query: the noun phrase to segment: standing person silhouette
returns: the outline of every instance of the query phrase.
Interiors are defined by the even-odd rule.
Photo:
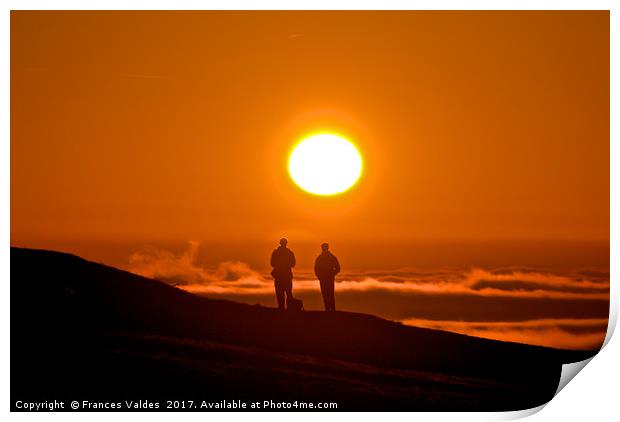
[[[335,311],[335,306],[334,287],[336,274],[340,272],[340,265],[336,256],[330,252],[328,243],[323,243],[321,246],[322,252],[316,259],[314,268],[315,274],[319,280],[325,308],[326,311]]]
[[[271,265],[273,269],[271,273],[274,279],[275,292],[279,310],[285,310],[285,292],[286,294],[286,300],[289,301],[292,297],[292,269],[296,264],[295,254],[289,249],[287,247],[287,238],[283,238],[279,240],[280,246],[275,249],[271,256]]]

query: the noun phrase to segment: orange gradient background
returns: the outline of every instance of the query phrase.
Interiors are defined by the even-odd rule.
[[[300,273],[309,268],[321,242],[328,240],[348,271],[383,271],[380,279],[399,267],[457,268],[464,274],[475,268],[536,267],[536,274],[558,275],[595,269],[604,275],[587,283],[609,283],[609,12],[30,12],[11,12],[11,245],[59,249],[157,277],[154,261],[163,255],[178,260],[187,254],[186,240],[199,242],[188,265],[214,270],[222,262],[243,261],[269,286],[267,257],[279,237],[287,236],[300,261]],[[338,132],[354,142],[364,157],[363,177],[349,192],[331,198],[304,194],[289,178],[285,166],[291,146],[303,135],[320,131]],[[459,319],[454,315],[393,314],[389,304],[367,310],[379,301],[372,290],[346,303],[350,310],[363,310],[405,321],[445,321],[450,330]],[[561,319],[605,319],[603,310],[581,315],[578,301]],[[598,300],[600,309],[608,302],[604,292],[581,291],[582,300]],[[509,329],[505,317],[488,308],[493,329]],[[266,289],[263,298],[236,298],[273,305],[274,300]],[[144,262],[144,247],[159,250]],[[545,324],[555,316],[539,316]]]

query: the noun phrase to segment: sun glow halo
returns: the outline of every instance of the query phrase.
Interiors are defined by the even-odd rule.
[[[291,177],[298,186],[305,191],[317,195],[333,195],[345,192],[357,182],[361,175],[363,165],[361,155],[355,146],[342,136],[326,133],[321,133],[308,136],[298,143],[294,148],[289,158],[288,165],[288,170]]]

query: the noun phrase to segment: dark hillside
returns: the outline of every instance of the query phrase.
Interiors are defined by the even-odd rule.
[[[11,248],[11,402],[21,398],[28,400],[56,398],[74,400],[75,396],[116,400],[130,397],[140,399],[216,399],[336,401],[340,410],[515,410],[536,406],[551,399],[558,383],[562,363],[582,360],[593,353],[565,351],[482,339],[445,332],[406,326],[369,315],[344,312],[307,312],[291,315],[275,309],[199,297],[162,283],[63,253],[38,250]]]

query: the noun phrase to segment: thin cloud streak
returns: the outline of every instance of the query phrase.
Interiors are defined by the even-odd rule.
[[[400,321],[404,324],[419,327],[448,331],[473,336],[505,341],[533,344],[555,348],[591,350],[600,348],[604,340],[608,323],[608,319],[544,319],[514,322],[477,322],[432,320],[416,318],[411,318]]]
[[[598,277],[593,280],[586,279],[583,275],[565,274],[516,270],[512,271],[504,270],[496,271],[485,269],[473,268],[468,270],[425,272],[407,270],[342,273],[337,279],[338,292],[371,292],[375,291],[396,292],[407,294],[426,294],[443,295],[450,294],[501,297],[560,299],[575,300],[583,299],[605,300],[609,299],[609,280]],[[223,294],[256,295],[272,293],[272,281],[270,277],[255,270],[245,263],[237,261],[222,262],[215,269],[208,269],[197,264],[198,241],[190,241],[187,250],[180,254],[158,249],[153,249],[136,252],[130,256],[128,270],[144,276],[165,281],[191,292],[205,294]],[[310,271],[295,271],[294,289],[299,292],[319,292],[318,282]]]

